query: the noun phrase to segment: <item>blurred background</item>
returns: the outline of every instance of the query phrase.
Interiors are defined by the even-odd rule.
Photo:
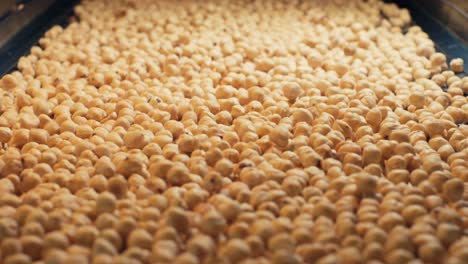
[[[65,27],[73,18],[73,8],[80,0],[0,0],[0,77],[14,69],[20,56],[28,53],[30,49],[48,29],[57,24]],[[448,59],[460,57],[468,62],[468,0],[383,0],[388,3],[394,3],[401,7],[408,8],[415,24],[421,26],[436,44],[436,48],[447,55]]]

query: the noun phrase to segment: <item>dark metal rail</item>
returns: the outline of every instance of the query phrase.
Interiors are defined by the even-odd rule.
[[[18,59],[29,52],[31,47],[36,44],[46,31],[54,25],[67,25],[71,16],[73,15],[73,7],[79,0],[32,0],[20,1],[0,0],[2,3],[0,11],[0,77],[15,69]]]
[[[455,58],[462,58],[468,64],[468,1],[464,0],[426,0],[422,1],[414,0],[397,0],[396,3],[401,7],[409,9],[414,23],[420,26],[430,37],[434,42],[437,49],[445,54],[449,60]]]

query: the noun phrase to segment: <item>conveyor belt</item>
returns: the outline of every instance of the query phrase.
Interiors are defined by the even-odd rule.
[[[50,27],[57,24],[65,26],[73,14],[73,6],[80,1],[77,0],[0,0],[0,77],[14,69],[20,57],[28,53],[30,49]],[[438,50],[446,54],[449,59],[460,57],[468,64],[468,30],[466,26],[468,22],[468,0],[427,0],[423,1],[411,0],[397,0],[385,2],[394,2],[401,6],[409,9],[415,23],[423,28],[435,43]]]

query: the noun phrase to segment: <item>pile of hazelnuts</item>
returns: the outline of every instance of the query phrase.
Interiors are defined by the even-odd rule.
[[[65,28],[53,26],[17,64],[17,70],[0,78],[0,264],[102,264],[113,263],[138,264],[161,263],[186,264],[413,263],[468,264],[468,77],[463,77],[463,59],[448,60],[420,27],[412,25],[409,11],[379,0],[255,0],[223,1],[158,0],[85,0],[74,9],[77,19]]]

